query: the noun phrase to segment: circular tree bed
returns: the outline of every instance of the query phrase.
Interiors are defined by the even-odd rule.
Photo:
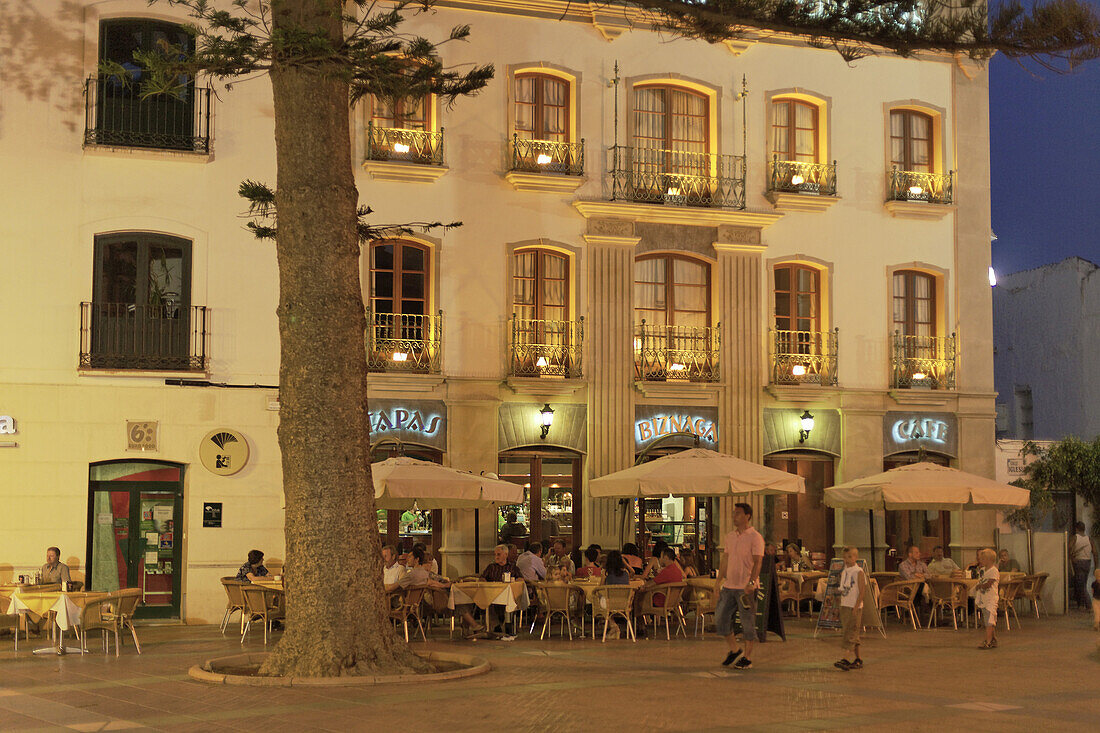
[[[199,681],[216,684],[275,687],[304,686],[357,686],[409,681],[441,681],[457,679],[483,674],[490,670],[491,666],[487,660],[472,655],[447,652],[415,652],[426,661],[436,671],[427,673],[369,676],[347,676],[327,678],[292,677],[270,677],[258,675],[258,671],[268,653],[246,653],[210,659],[200,665],[191,666],[189,676]]]

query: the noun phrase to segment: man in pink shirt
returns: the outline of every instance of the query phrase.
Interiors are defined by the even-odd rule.
[[[756,596],[764,550],[764,538],[751,526],[752,508],[748,503],[736,503],[733,515],[734,530],[727,534],[724,541],[725,562],[719,566],[718,579],[721,585],[715,616],[718,634],[725,637],[730,650],[723,662],[724,667],[733,665],[735,669],[744,670],[750,669],[753,646],[757,639],[755,626],[756,618]],[[739,617],[742,628],[743,648],[737,641],[732,625],[735,617]]]

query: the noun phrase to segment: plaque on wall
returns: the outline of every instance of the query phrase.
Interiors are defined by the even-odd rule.
[[[236,431],[227,429],[218,429],[207,434],[200,443],[199,452],[200,461],[206,469],[217,475],[224,476],[229,476],[238,472],[246,465],[250,454],[248,442],[242,434]]]

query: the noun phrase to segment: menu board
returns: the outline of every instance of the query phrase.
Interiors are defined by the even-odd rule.
[[[767,556],[763,559],[756,593],[757,597],[755,624],[758,642],[765,642],[769,631],[775,634],[785,641],[785,630],[781,610],[775,570],[775,557]],[[735,633],[742,633],[740,614],[733,625]]]
[[[833,558],[830,564],[830,568],[820,612],[814,632],[815,637],[819,629],[842,629],[840,618],[840,577],[845,565],[842,558]],[[863,609],[861,620],[864,627],[877,627],[881,629],[881,622],[877,605],[869,587],[864,594]],[[858,559],[857,563],[863,570],[868,582],[870,577],[866,560]]]

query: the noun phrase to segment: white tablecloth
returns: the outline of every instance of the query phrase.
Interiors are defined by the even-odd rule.
[[[519,609],[526,609],[530,603],[525,582],[521,580],[509,583],[499,582],[475,582],[455,583],[451,585],[448,607],[454,609],[456,605],[473,604],[483,609],[487,609],[489,605],[503,605],[508,612],[513,612]]]

